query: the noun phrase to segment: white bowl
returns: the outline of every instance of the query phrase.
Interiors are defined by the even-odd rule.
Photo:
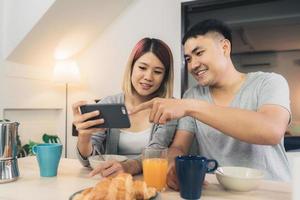
[[[243,167],[219,167],[216,171],[216,175],[217,179],[219,182],[225,189],[237,191],[249,191],[254,189],[258,187],[259,184],[261,179],[263,179],[264,175],[262,171],[256,169]]]
[[[88,158],[91,168],[93,168],[93,169],[100,164],[104,163],[106,161],[111,160],[115,160],[121,162],[128,160],[126,156],[118,155],[105,154],[105,155],[102,156],[104,157],[105,161],[101,160],[102,159],[98,156],[99,155],[91,156]]]

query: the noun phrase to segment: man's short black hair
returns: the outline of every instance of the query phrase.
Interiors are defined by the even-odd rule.
[[[186,41],[190,38],[195,38],[199,35],[204,35],[209,32],[216,32],[222,35],[227,39],[229,40],[232,45],[232,40],[231,29],[223,22],[219,20],[215,19],[205,19],[207,20],[200,21],[200,22],[196,24],[186,32],[183,38],[182,43],[184,45]]]

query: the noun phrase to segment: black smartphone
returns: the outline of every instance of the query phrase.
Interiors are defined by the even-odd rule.
[[[127,110],[124,104],[88,104],[83,106],[82,107],[81,105],[80,110],[82,114],[90,112],[97,110],[99,110],[100,114],[101,115],[88,119],[89,120],[93,120],[102,118],[104,119],[104,123],[99,125],[93,126],[93,128],[129,128],[130,126],[130,121],[128,115]]]

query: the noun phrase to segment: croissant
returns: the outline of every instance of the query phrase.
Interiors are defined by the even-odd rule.
[[[103,180],[96,184],[96,186],[89,192],[91,193],[89,199],[90,200],[108,200],[113,199],[109,197],[118,191],[117,190],[117,189],[113,187],[111,183],[113,181],[109,178],[104,178]],[[110,191],[110,195],[109,193]]]
[[[121,173],[112,180],[112,184],[116,189],[117,187],[117,192],[115,196],[112,196],[110,197],[113,198],[115,197],[116,200],[130,200],[134,199],[133,183],[132,177],[130,174],[122,173]]]
[[[145,182],[140,180],[135,180],[137,181],[134,181],[133,185],[134,195],[137,200],[149,199],[154,196],[155,196],[156,193],[156,189],[151,187],[147,188],[147,186]]]
[[[133,181],[133,179],[131,175],[127,173],[121,173],[114,178],[104,178],[98,183],[97,183],[95,187],[86,189],[79,194],[74,196],[73,200],[138,200],[149,199],[155,196],[156,192],[156,189],[150,187],[148,188],[145,182],[140,180]]]
[[[93,188],[91,187],[92,188],[88,188],[84,190],[80,193],[74,196],[73,199],[74,200],[89,200],[90,198],[91,193],[90,193]]]

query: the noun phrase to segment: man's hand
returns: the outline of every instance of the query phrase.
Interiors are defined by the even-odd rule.
[[[142,110],[151,108],[151,110],[149,118],[149,121],[155,123],[160,124],[164,124],[171,120],[177,119],[185,116],[188,108],[191,102],[188,102],[192,100],[184,99],[171,99],[159,98],[155,98],[147,102],[141,104],[137,106],[130,111],[129,112],[131,115],[136,113]]]
[[[92,171],[89,173],[90,178],[91,177],[96,175],[99,174],[104,177],[114,176],[122,172],[124,172],[124,169],[120,162],[113,160],[107,160],[109,161],[106,161],[102,164],[100,164]]]
[[[175,164],[173,161],[169,166],[168,172],[167,175],[167,183],[168,187],[174,190],[179,191],[179,183],[176,172]],[[204,179],[203,186],[205,188],[207,188],[209,184],[209,182],[205,180]]]
[[[175,190],[178,191],[179,191],[179,185],[176,173],[175,164],[174,162],[173,162],[169,164],[169,167],[167,175],[167,184],[170,188]]]

